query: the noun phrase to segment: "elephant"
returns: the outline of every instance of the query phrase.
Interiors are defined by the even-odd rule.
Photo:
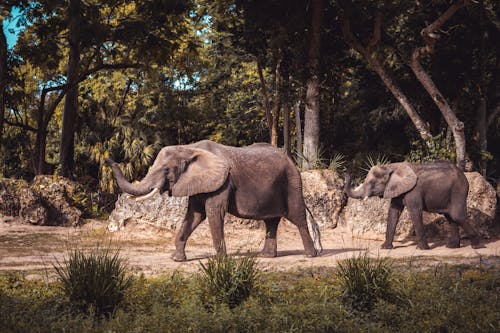
[[[466,202],[469,186],[467,179],[462,171],[452,163],[443,161],[429,163],[414,163],[404,162],[373,166],[369,171],[363,183],[356,188],[352,188],[350,175],[346,172],[345,179],[345,191],[349,197],[358,199],[376,196],[391,199],[387,222],[385,241],[381,247],[385,249],[392,249],[395,231],[402,209],[406,207],[414,227],[417,240],[417,248],[424,250],[429,249],[424,230],[422,218],[422,211],[444,214],[450,226],[450,233],[448,238],[447,247],[452,248],[460,248],[459,226],[461,226],[470,238],[472,248],[480,248],[480,238],[477,232],[467,221],[467,209]]]
[[[118,185],[122,191],[137,197],[137,200],[144,200],[158,192],[177,197],[188,196],[188,209],[175,239],[175,251],[171,257],[176,261],[186,261],[185,247],[188,238],[201,222],[207,217],[215,250],[218,255],[226,253],[224,238],[224,217],[227,212],[239,218],[264,220],[266,229],[264,247],[260,254],[263,257],[277,257],[277,243],[276,236],[279,222],[283,216],[297,227],[307,256],[315,257],[322,251],[318,225],[311,219],[313,238],[309,232],[306,209],[302,191],[302,180],[299,172],[290,158],[278,148],[266,143],[257,143],[243,147],[226,146],[209,140],[204,140],[192,144],[168,146],[161,149],[146,175],[139,183],[131,184],[126,180],[117,163],[110,159],[105,160],[106,164],[111,167]]]

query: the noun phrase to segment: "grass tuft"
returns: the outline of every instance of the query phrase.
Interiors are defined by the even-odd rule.
[[[231,309],[235,308],[246,300],[254,289],[261,272],[257,267],[257,259],[253,256],[245,256],[237,259],[227,255],[220,255],[209,259],[206,265],[200,263],[201,270],[200,283],[200,300],[206,305],[207,309],[212,310],[218,305],[225,304]]]
[[[391,286],[393,279],[392,263],[388,258],[380,259],[371,258],[365,253],[359,256],[339,261],[335,274],[339,279],[342,292],[342,300],[356,310],[363,311],[368,311],[372,309],[378,299],[388,299],[393,293]]]
[[[94,313],[96,317],[107,316],[109,317],[116,309],[125,296],[127,291],[132,283],[132,277],[127,272],[125,262],[119,255],[119,249],[112,255],[109,249],[103,249],[97,248],[87,254],[78,249],[72,251],[66,263],[62,264],[54,265],[58,279],[62,285],[62,288],[71,303],[79,310],[85,313]]]

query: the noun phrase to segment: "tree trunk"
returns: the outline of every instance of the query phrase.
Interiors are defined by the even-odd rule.
[[[309,76],[307,83],[304,123],[304,148],[303,155],[304,159],[302,167],[306,170],[313,168],[317,162],[319,158],[320,116],[320,62],[321,40],[321,29],[323,17],[324,5],[323,0],[311,0],[312,12],[311,18],[312,24],[311,38],[309,48],[308,60]]]
[[[426,43],[425,47],[420,47],[413,50],[410,66],[417,78],[426,90],[442,114],[449,127],[452,131],[455,142],[456,150],[456,162],[458,167],[464,170],[466,162],[466,147],[464,129],[464,124],[457,117],[444,97],[434,83],[432,79],[423,68],[420,63],[420,56],[433,53],[436,41],[438,37],[436,33],[448,19],[452,17],[456,12],[465,5],[465,1],[461,0],[452,4],[441,16],[421,31],[421,35]]]
[[[258,57],[257,60],[257,66],[258,72],[263,98],[264,109],[265,111],[267,123],[269,131],[269,139],[271,142],[272,134],[272,116],[270,104],[270,100],[268,92],[267,87],[263,73],[263,66],[264,66],[263,62],[262,57]]]
[[[429,76],[422,67],[419,61],[420,53],[417,48],[412,55],[411,67],[417,78],[421,83],[429,94],[434,102],[438,107],[449,127],[452,131],[456,148],[456,160],[457,166],[463,170],[465,169],[466,157],[466,147],[464,129],[464,124],[456,116],[444,97]]]
[[[303,148],[302,141],[302,128],[300,112],[300,105],[301,103],[299,99],[294,105],[293,107],[293,111],[295,119],[296,137],[296,143],[297,159],[298,167],[302,169],[302,160],[301,156]]]
[[[58,106],[65,94],[65,90],[60,91],[58,96],[54,99],[47,110],[45,108],[45,102],[47,94],[49,91],[43,88],[38,109],[37,120],[37,128],[35,146],[34,148],[33,165],[35,175],[39,175],[43,174],[52,173],[47,167],[48,165],[45,159],[46,157],[46,151],[47,129],[57,106]]]
[[[7,63],[8,53],[6,37],[2,29],[0,32],[0,147],[1,147],[3,140],[2,141],[3,133],[4,122],[5,112],[5,94],[7,83]],[[0,27],[4,26],[3,25],[3,20],[0,20]]]
[[[376,54],[375,49],[376,46],[380,40],[381,32],[382,15],[379,11],[375,18],[372,37],[366,47],[362,46],[360,42],[355,37],[350,28],[350,19],[345,15],[342,20],[342,29],[344,37],[350,46],[363,56],[371,67],[379,76],[385,85],[404,109],[407,114],[414,125],[421,138],[424,142],[428,142],[432,137],[428,123],[423,120],[417,112],[407,97],[396,83],[390,74],[383,66]],[[351,12],[347,6],[344,10],[347,13]]]
[[[289,77],[287,68],[284,65],[284,73],[283,78],[284,76],[283,89],[282,97],[283,115],[283,138],[284,148],[287,155],[291,156],[290,132],[290,116],[289,93]]]
[[[276,62],[275,73],[274,105],[271,110],[271,144],[276,147],[278,146],[279,132],[279,117],[281,106],[281,71],[282,53],[280,49],[278,55]]]
[[[479,105],[477,110],[477,114],[475,132],[473,139],[476,143],[480,151],[487,151],[487,102],[486,71],[486,52],[485,47],[487,35],[485,28],[484,0],[480,0],[479,3],[480,16],[479,20],[480,33],[479,62],[479,80],[478,85]],[[487,167],[487,162],[480,157],[478,164],[480,174],[486,177]]]
[[[367,58],[369,64],[379,76],[382,80],[386,86],[403,108],[406,112],[410,119],[414,125],[421,138],[424,142],[428,142],[432,137],[430,131],[429,124],[422,119],[406,96],[395,82],[376,57],[372,56]]]
[[[64,105],[59,161],[61,169],[60,175],[65,177],[72,178],[74,160],[75,123],[78,110],[78,90],[79,74],[80,52],[80,39],[79,41],[80,18],[81,14],[80,9],[81,4],[79,0],[70,0],[68,12],[69,18],[69,58],[68,63],[65,105]]]

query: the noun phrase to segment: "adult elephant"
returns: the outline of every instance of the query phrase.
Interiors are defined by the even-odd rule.
[[[265,241],[261,256],[266,257],[275,257],[277,253],[276,233],[280,220],[283,216],[298,227],[307,256],[313,257],[319,254],[321,250],[318,227],[313,220],[312,228],[314,243],[309,233],[300,174],[291,159],[277,148],[265,143],[259,143],[240,148],[222,145],[208,140],[198,142],[187,145],[169,146],[162,148],[145,177],[138,184],[131,184],[126,180],[117,164],[107,158],[106,163],[111,166],[115,177],[121,190],[134,196],[139,196],[139,200],[147,198],[158,192],[165,192],[176,197],[189,196],[188,209],[175,241],[176,249],[172,257],[176,261],[186,261],[185,246],[188,238],[200,223],[207,217],[217,255],[226,252],[223,231],[226,211],[238,217],[264,220],[266,227]]]
[[[459,224],[471,239],[472,248],[478,248],[480,239],[476,231],[467,221],[467,210],[466,201],[469,185],[464,173],[450,162],[437,162],[425,164],[403,162],[376,166],[370,169],[363,183],[355,189],[352,188],[350,175],[346,173],[345,182],[345,190],[348,196],[357,199],[379,196],[391,200],[388,216],[385,241],[381,247],[385,249],[391,249],[397,223],[404,207],[408,209],[409,216],[413,223],[417,239],[417,248],[424,249],[429,249],[424,230],[422,218],[422,211],[434,212],[444,214],[450,225],[450,233],[447,248],[460,248]]]

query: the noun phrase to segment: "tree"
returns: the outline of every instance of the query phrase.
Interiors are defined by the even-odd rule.
[[[464,129],[464,123],[458,119],[449,104],[436,86],[434,82],[421,65],[420,60],[422,56],[433,54],[438,37],[437,31],[460,9],[466,5],[467,0],[460,0],[455,2],[440,16],[433,22],[421,30],[421,35],[425,42],[425,46],[415,48],[413,51],[410,66],[417,78],[431,97],[434,102],[438,107],[452,132],[455,141],[456,151],[456,161],[458,166],[464,171],[466,160],[466,147]]]
[[[319,157],[320,121],[320,66],[321,44],[321,29],[323,17],[324,5],[323,0],[311,0],[311,33],[309,49],[309,57],[308,61],[309,77],[307,83],[307,88],[305,106],[304,131],[304,137],[303,141],[304,149],[303,153],[304,159],[302,166],[306,170],[312,168]]]
[[[7,83],[7,63],[8,53],[6,37],[2,28],[0,34],[0,147],[2,142],[4,122],[5,108],[5,98]],[[0,12],[0,27],[3,27],[3,23],[5,15]]]
[[[382,11],[377,10],[374,18],[372,35],[366,46],[363,46],[359,40],[354,35],[351,30],[351,17],[352,15],[351,4],[344,2],[344,14],[342,20],[342,30],[345,38],[349,45],[363,56],[370,66],[379,76],[386,86],[406,112],[413,123],[422,140],[426,143],[432,137],[428,123],[419,115],[413,105],[389,72],[382,64],[380,60],[380,56],[377,51],[377,47],[380,41],[381,37],[383,15]]]
[[[75,123],[79,105],[78,100],[79,73],[80,61],[80,33],[81,9],[81,4],[80,0],[69,0],[68,14],[69,26],[69,55],[67,71],[66,95],[63,114],[61,139],[59,161],[61,170],[60,176],[72,178],[74,150]]]

